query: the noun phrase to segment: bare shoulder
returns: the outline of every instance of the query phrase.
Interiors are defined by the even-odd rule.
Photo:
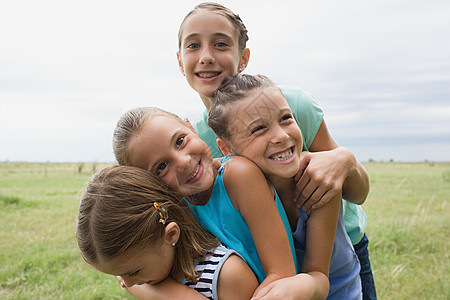
[[[255,168],[259,170],[258,166],[253,162],[247,158],[246,157],[238,156],[233,156],[226,161],[224,165],[224,169],[227,170],[236,170],[243,171],[247,170],[251,171],[256,169]]]
[[[237,156],[233,156],[227,161],[223,164],[224,170],[224,178],[226,179],[230,177],[233,178],[237,176],[242,180],[243,176],[261,176],[262,179],[264,176],[262,172],[258,166],[253,162],[245,157]]]
[[[219,299],[250,299],[258,286],[257,280],[253,272],[250,268],[238,255],[232,254],[228,258],[223,265],[219,275],[218,283],[218,287],[217,287]]]

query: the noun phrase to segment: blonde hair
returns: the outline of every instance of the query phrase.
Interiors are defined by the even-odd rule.
[[[157,116],[167,116],[175,119],[186,125],[184,121],[176,115],[156,107],[140,107],[128,111],[121,116],[116,125],[113,135],[113,149],[115,157],[119,165],[130,165],[131,151],[135,141],[143,126],[147,121]]]
[[[263,75],[258,75],[238,74],[234,76],[226,78],[222,84],[212,97],[208,120],[207,121],[208,124],[218,137],[230,141],[231,137],[230,126],[233,116],[226,110],[234,103],[245,98],[251,91],[262,89],[268,87],[275,87],[275,84],[267,77]]]
[[[185,22],[188,18],[190,16],[197,11],[201,9],[204,9],[212,12],[217,13],[227,18],[231,22],[235,29],[238,35],[238,40],[240,49],[242,50],[246,48],[246,44],[249,39],[246,28],[243,22],[240,17],[229,9],[220,4],[212,2],[205,2],[198,5],[186,15],[181,24],[179,29],[178,36],[178,45],[180,49],[181,47],[182,28]]]
[[[165,225],[175,221],[180,229],[180,235],[176,248],[176,257],[170,275],[183,273],[186,279],[195,281],[198,276],[193,264],[203,259],[207,250],[217,247],[220,243],[218,239],[203,228],[196,220],[183,198],[170,190],[157,176],[145,170],[128,166],[111,166],[103,169],[93,176],[87,185],[81,197],[76,233],[78,243],[83,259],[88,263],[94,266],[101,261],[109,260],[124,254],[130,249],[137,250],[163,242],[165,227],[160,221],[161,217],[154,205],[155,201],[169,213]]]

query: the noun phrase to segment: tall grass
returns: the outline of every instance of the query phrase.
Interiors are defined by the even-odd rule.
[[[5,162],[0,164],[0,299],[131,299],[119,285],[114,277],[95,271],[81,260],[75,239],[75,221],[79,202],[78,194],[94,170],[106,165],[97,163],[69,164],[43,163],[19,163]],[[450,192],[450,163],[425,163],[409,164],[408,163],[365,163],[371,177],[371,193],[363,206],[368,218],[367,234],[370,240],[369,248],[379,299],[450,299],[450,264],[448,251],[450,233],[449,208]]]

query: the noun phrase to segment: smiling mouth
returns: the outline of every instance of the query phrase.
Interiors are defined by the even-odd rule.
[[[218,72],[206,72],[204,73],[196,73],[196,74],[198,77],[207,79],[215,77],[221,74]]]
[[[195,178],[199,172],[200,168],[200,162],[199,162],[195,170],[194,169],[194,173],[188,178],[186,182],[188,182]]]
[[[285,151],[277,153],[269,157],[269,159],[276,161],[284,161],[288,160],[292,157],[293,153],[293,146]]]

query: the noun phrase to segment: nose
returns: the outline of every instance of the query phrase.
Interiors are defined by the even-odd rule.
[[[210,47],[203,47],[201,52],[200,61],[201,64],[211,64],[215,62],[215,60],[211,50]]]
[[[289,134],[279,126],[276,126],[272,128],[272,136],[271,141],[273,144],[282,143],[286,142],[288,140],[289,136]]]
[[[177,168],[176,168],[178,173],[180,173],[184,172],[189,165],[191,160],[191,156],[187,154],[179,153],[178,154],[176,158]]]
[[[129,277],[130,276],[123,276],[122,278],[127,288],[129,288],[136,284],[137,282],[137,280]]]

